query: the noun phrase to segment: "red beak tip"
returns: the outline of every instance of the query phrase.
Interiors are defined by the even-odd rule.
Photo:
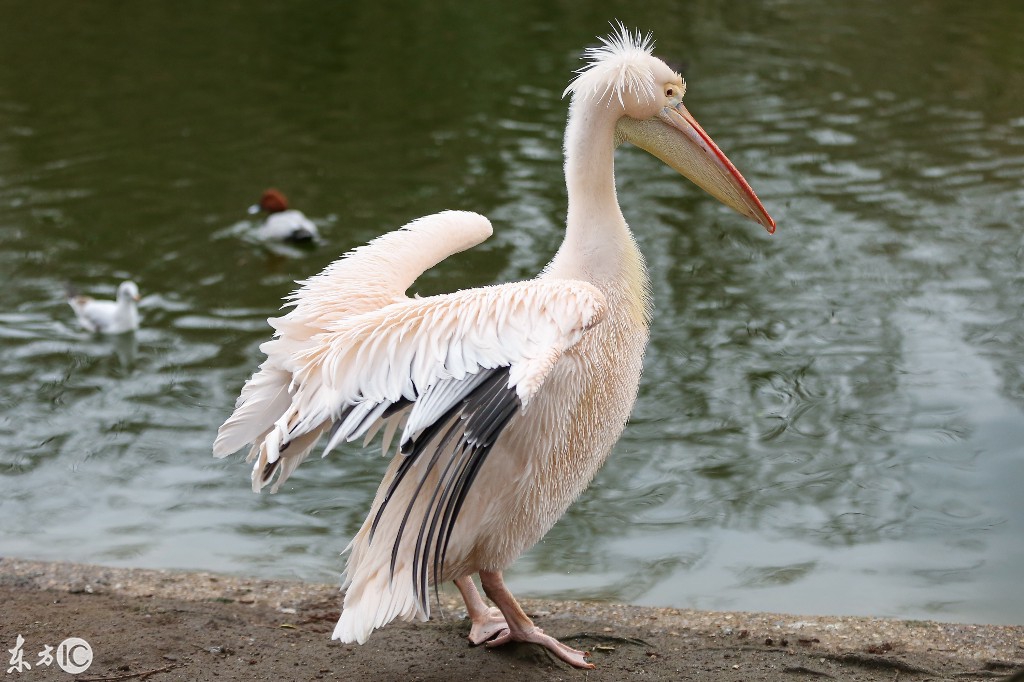
[[[751,213],[749,217],[760,224],[763,225],[769,234],[774,234],[776,229],[776,224],[773,218],[766,213],[762,213],[759,215],[755,213]]]

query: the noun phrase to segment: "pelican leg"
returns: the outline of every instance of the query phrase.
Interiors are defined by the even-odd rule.
[[[589,653],[573,649],[545,633],[533,623],[504,584],[501,571],[481,571],[479,573],[484,593],[494,602],[504,615],[508,627],[496,637],[485,644],[489,647],[497,646],[513,641],[534,643],[543,646],[560,659],[578,668],[593,669],[597,667],[586,659]]]
[[[454,581],[462,596],[467,608],[467,613],[473,623],[468,638],[473,645],[479,645],[491,639],[503,631],[508,629],[504,616],[498,608],[488,607],[481,597],[471,576],[465,576]]]

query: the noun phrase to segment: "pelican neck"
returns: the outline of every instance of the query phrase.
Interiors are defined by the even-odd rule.
[[[618,203],[614,179],[615,127],[621,112],[614,104],[574,98],[570,106],[565,138],[565,174],[568,198],[567,223],[565,237],[551,268],[557,275],[584,279],[596,284],[620,277],[624,261],[635,260],[639,255]]]

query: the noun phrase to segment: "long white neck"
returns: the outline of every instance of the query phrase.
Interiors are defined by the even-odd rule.
[[[626,225],[617,200],[614,175],[614,132],[619,113],[610,107],[601,106],[587,100],[580,101],[574,98],[570,108],[565,139],[565,172],[568,194],[567,240],[599,243],[604,241],[601,231],[609,231],[616,236],[620,236]]]
[[[123,296],[119,295],[116,302],[116,306],[114,315],[120,324],[127,326],[135,326],[138,314],[136,302],[129,296]]]
[[[570,110],[565,139],[565,172],[568,196],[568,208],[566,234],[560,249],[545,271],[545,276],[581,279],[592,283],[609,293],[624,293],[634,300],[643,299],[646,306],[647,277],[643,259],[623,216],[617,200],[614,177],[615,127],[621,113],[615,105],[609,106],[586,99],[574,98]]]

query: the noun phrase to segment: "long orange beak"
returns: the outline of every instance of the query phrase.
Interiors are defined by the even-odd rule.
[[[617,125],[617,134],[624,141],[628,141],[646,150],[689,179],[730,208],[764,226],[770,234],[775,232],[775,223],[742,175],[682,104],[674,106],[667,106],[658,115],[644,121],[623,117]]]

